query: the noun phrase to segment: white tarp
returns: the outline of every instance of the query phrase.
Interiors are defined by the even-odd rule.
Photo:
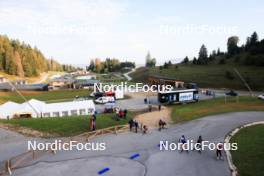
[[[52,117],[78,115],[86,115],[93,114],[95,111],[95,106],[93,101],[91,100],[76,101],[68,102],[52,103],[48,104],[38,100],[32,99],[28,101],[21,104],[16,103],[12,102],[6,102],[5,104],[1,105],[0,106],[0,119],[7,119],[9,116],[10,120],[16,114],[27,113],[31,114],[32,117]]]

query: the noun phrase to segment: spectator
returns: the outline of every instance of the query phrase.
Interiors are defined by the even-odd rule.
[[[97,115],[93,114],[93,131],[97,130],[96,129],[96,116]]]
[[[161,131],[161,129],[164,129],[166,125],[166,122],[160,119],[159,122],[159,131]]]
[[[148,106],[149,110],[150,113],[152,110],[152,105],[150,103]]]
[[[181,153],[184,149],[185,150],[188,152],[187,148],[186,150],[185,147],[187,142],[185,137],[183,134],[179,140],[180,144],[181,142]]]
[[[119,114],[120,110],[117,106],[116,111],[116,120],[119,120]]]
[[[161,111],[161,104],[158,105],[158,110]]]
[[[93,118],[95,117],[91,116],[90,120],[89,124],[90,122],[90,131],[93,131],[94,127]]]
[[[148,127],[145,125],[143,125],[143,134],[146,134],[148,130]]]
[[[139,125],[137,121],[135,119],[134,123],[135,129],[136,134],[138,130],[138,125]]]
[[[127,109],[124,109],[124,117],[126,120],[127,116]]]
[[[201,145],[203,140],[201,135],[200,135],[197,140],[196,147],[197,150],[198,148],[198,152],[201,153]]]
[[[223,145],[224,144],[220,143],[217,145],[216,153],[217,159],[222,159],[222,155]]]
[[[128,124],[129,122],[129,125],[130,130],[131,132],[134,125],[134,121],[132,120],[133,119],[129,120]]]

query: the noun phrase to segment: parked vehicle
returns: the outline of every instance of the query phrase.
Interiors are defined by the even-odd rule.
[[[264,100],[264,94],[260,95],[259,94],[258,99]]]
[[[95,99],[99,99],[97,98],[105,96],[114,97],[116,99],[123,99],[124,97],[124,91],[122,90],[115,90],[113,93],[112,91],[106,92],[93,92],[89,95],[92,97],[95,97]]]
[[[199,96],[198,91],[197,89],[178,89],[180,90],[164,91],[160,91],[158,94],[158,101],[161,103],[182,103],[193,102],[197,102],[199,100]]]
[[[239,94],[237,93],[232,90],[231,91],[226,93],[227,96],[237,96]]]
[[[95,99],[99,99],[97,98],[102,97],[104,96],[104,93],[100,92],[93,92],[89,95],[92,97],[95,97]]]
[[[105,106],[104,111],[104,113],[113,113],[116,106],[115,103],[114,103],[110,102],[112,103],[107,103],[103,106]]]
[[[104,104],[106,103],[115,102],[115,98],[113,97],[108,96],[110,97],[107,96],[102,96],[104,97],[100,97],[95,100],[95,103]]]

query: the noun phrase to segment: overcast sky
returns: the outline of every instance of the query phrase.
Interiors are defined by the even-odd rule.
[[[219,48],[226,51],[226,41],[229,36],[236,35],[240,37],[240,44],[245,42],[246,38],[254,31],[258,32],[260,38],[263,38],[264,26],[264,0],[223,0],[219,1],[205,0],[188,0],[184,1],[170,0],[49,0],[0,0],[0,33],[8,35],[8,37],[21,40],[39,48],[46,57],[52,57],[62,63],[75,64],[88,64],[91,58],[98,58],[114,57],[124,60],[134,61],[138,64],[143,64],[148,50],[157,59],[158,63],[162,63],[167,60],[171,60],[177,61],[186,56],[192,57],[196,56],[201,45],[205,44],[209,51]]]

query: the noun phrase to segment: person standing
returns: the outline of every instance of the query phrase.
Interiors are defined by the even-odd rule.
[[[163,122],[160,118],[159,123],[159,131],[161,131]]]
[[[159,121],[159,131],[161,131],[161,129],[165,129],[166,123],[166,122],[161,119]]]
[[[144,103],[147,104],[147,98],[144,98]]]
[[[152,110],[152,105],[150,103],[148,106],[149,110],[150,113]]]
[[[124,109],[124,117],[126,120],[127,114],[127,109]]]
[[[135,119],[134,123],[135,129],[136,134],[138,130],[138,125],[139,125],[137,121]]]
[[[161,104],[158,105],[158,110],[161,111]]]
[[[93,116],[90,117],[90,123],[89,121],[90,125],[89,123],[90,127],[90,131],[93,131]]]
[[[94,113],[93,118],[93,131],[97,130],[96,129],[96,115]]]
[[[188,152],[187,148],[186,150],[185,147],[187,142],[185,137],[183,134],[179,140],[180,144],[181,142],[181,153],[184,149],[185,150]]]
[[[217,159],[222,159],[222,155],[223,145],[224,144],[220,143],[218,144],[217,145],[216,153]]]
[[[148,127],[145,125],[143,125],[143,134],[146,134],[148,130]]]
[[[120,110],[117,106],[116,111],[116,120],[119,120],[119,114]]]
[[[134,125],[134,121],[132,120],[133,119],[129,120],[128,124],[129,122],[129,125],[130,130],[131,132]]]
[[[196,147],[197,150],[198,148],[198,151],[201,155],[201,148],[202,142],[203,140],[201,135],[200,135],[197,140]]]

